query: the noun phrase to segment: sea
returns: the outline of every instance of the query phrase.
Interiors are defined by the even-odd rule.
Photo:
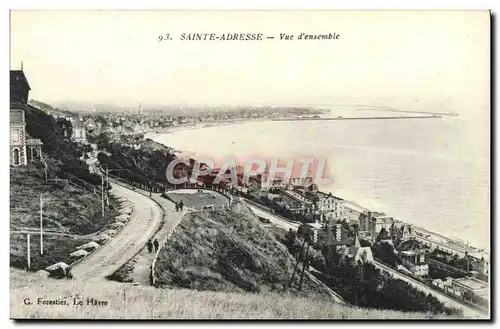
[[[328,176],[332,178],[332,184],[320,185],[320,189],[377,211],[382,211],[396,219],[422,227],[455,239],[459,239],[481,249],[490,250],[490,170],[489,125],[485,120],[474,120],[473,116],[466,119],[461,115],[427,119],[304,121],[274,121],[252,122],[195,129],[180,130],[154,136],[154,140],[179,150],[189,151],[192,155],[212,157],[217,160],[233,158],[240,159],[257,156],[268,158],[292,159],[307,156],[327,159]]]

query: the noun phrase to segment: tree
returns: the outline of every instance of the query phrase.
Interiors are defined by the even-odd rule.
[[[292,247],[295,241],[296,237],[296,232],[291,229],[293,228],[290,228],[288,232],[287,232],[285,236],[287,245],[289,248]]]

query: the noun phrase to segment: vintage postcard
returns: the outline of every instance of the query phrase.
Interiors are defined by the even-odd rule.
[[[319,319],[349,320],[490,319],[490,11],[318,11],[14,10],[10,14],[10,315],[12,319]]]

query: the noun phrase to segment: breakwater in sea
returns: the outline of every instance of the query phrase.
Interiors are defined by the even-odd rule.
[[[311,120],[316,121],[326,121],[349,120],[387,120],[410,119],[438,119],[443,117],[440,115],[423,115],[419,116],[383,116],[361,117],[321,117],[317,118],[313,117],[287,118],[279,118],[273,119],[270,121],[307,121]]]

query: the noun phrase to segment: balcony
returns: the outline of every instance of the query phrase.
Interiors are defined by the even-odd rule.
[[[25,145],[26,144],[28,146],[35,146],[39,145],[39,146],[43,145],[43,141],[42,143],[40,139],[26,139]]]

